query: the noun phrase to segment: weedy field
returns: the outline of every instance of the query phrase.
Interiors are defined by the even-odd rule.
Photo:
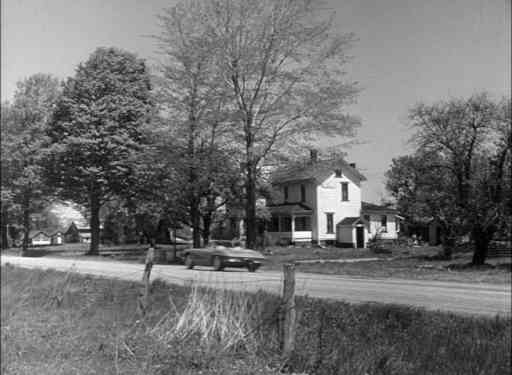
[[[308,298],[297,298],[298,319],[296,349],[292,357],[284,368],[279,354],[280,302],[277,296],[261,292],[256,294],[199,288],[193,285],[185,287],[153,282],[149,309],[143,318],[139,312],[138,301],[141,284],[52,271],[40,271],[4,266],[1,275],[1,334],[2,374],[276,374],[280,371],[313,374],[510,374],[512,318],[465,317],[393,305],[367,304],[358,305]]]

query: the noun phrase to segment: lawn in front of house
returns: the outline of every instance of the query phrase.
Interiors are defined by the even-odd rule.
[[[394,278],[428,280],[507,284],[511,282],[511,266],[512,260],[508,258],[489,258],[486,265],[479,267],[468,267],[472,256],[472,252],[459,252],[455,253],[452,260],[435,260],[435,256],[441,252],[440,247],[422,246],[421,247],[391,248],[389,253],[376,253],[369,249],[354,249],[298,247],[278,247],[272,248],[265,269],[280,269],[283,263],[294,262],[298,272],[342,275],[352,277],[375,278]],[[378,260],[366,261],[343,262],[343,260],[364,260],[364,258],[378,258]],[[304,259],[309,261],[303,263]]]
[[[322,260],[343,259],[366,258],[388,258],[391,256],[405,255],[409,254],[409,249],[395,249],[395,251],[391,253],[377,253],[369,249],[340,248],[331,246],[327,247],[297,246],[273,246],[271,247],[267,247],[264,251],[265,255],[268,259],[270,265],[276,265],[278,266],[284,263],[306,260]],[[427,251],[427,253],[431,253],[433,251]]]
[[[86,257],[87,259],[102,260],[114,259],[116,260],[139,263],[145,259],[145,253],[149,246],[148,244],[136,244],[106,245],[100,244],[98,256],[90,256],[85,254],[89,251],[90,244],[86,243],[67,243],[60,245],[30,247],[25,255],[32,257],[41,257],[45,256],[52,257],[77,258]],[[157,250],[163,250],[170,254],[174,250],[174,246],[170,244],[157,244]],[[21,255],[21,248],[11,248],[2,251],[2,254],[11,255]],[[180,244],[176,246],[178,250],[182,249],[186,246]],[[158,258],[156,262],[165,263]]]
[[[428,261],[416,258],[409,258],[375,261],[346,263],[332,262],[297,264],[297,271],[301,272],[342,275],[354,277],[375,278],[390,278],[443,281],[453,281],[460,282],[510,284],[512,279],[511,264],[510,258],[497,258],[488,261],[489,265],[478,267],[470,267],[466,264],[471,260],[470,257],[462,257],[447,261]]]

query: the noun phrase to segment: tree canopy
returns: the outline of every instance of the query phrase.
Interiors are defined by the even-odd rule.
[[[5,225],[9,222],[22,224],[24,231],[23,249],[22,254],[26,251],[29,240],[28,236],[30,229],[30,216],[33,211],[41,207],[43,199],[48,199],[52,195],[43,180],[42,160],[45,154],[47,140],[46,133],[49,119],[60,94],[60,82],[50,75],[38,73],[33,75],[18,83],[12,104],[2,104],[2,153],[1,157],[2,171],[2,237],[5,238]]]
[[[92,235],[90,253],[97,253],[99,242],[99,208],[118,194],[129,192],[136,173],[138,155],[144,150],[142,129],[149,121],[153,113],[153,103],[150,93],[150,79],[145,62],[131,53],[115,48],[99,48],[91,54],[86,62],[79,65],[74,76],[66,81],[61,99],[57,104],[48,134],[52,142],[52,153],[48,165],[48,179],[52,186],[57,186],[60,197],[85,205],[90,211]]]
[[[455,99],[439,102],[431,105],[419,104],[411,109],[409,118],[415,133],[412,139],[416,149],[415,154],[394,159],[391,169],[387,173],[387,188],[397,200],[400,210],[410,218],[416,220],[420,217],[437,219],[443,226],[445,255],[450,256],[455,238],[469,233],[475,246],[473,263],[481,264],[485,261],[489,244],[496,232],[509,233],[504,228],[510,228],[512,213],[510,201],[512,195],[510,174],[512,153],[510,106],[510,98],[495,102],[485,94],[478,94],[466,99]]]

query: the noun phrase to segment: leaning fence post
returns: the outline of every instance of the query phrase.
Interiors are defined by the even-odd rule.
[[[150,283],[150,275],[154,260],[154,249],[152,245],[148,249],[146,256],[144,274],[143,272],[142,280],[144,284],[144,289],[141,300],[139,302],[139,306],[142,315],[145,315],[146,310],[149,305]]]
[[[295,307],[295,264],[283,264],[283,271],[284,278],[283,287],[283,296],[282,294],[283,302],[284,321],[283,328],[283,356],[286,360],[289,358],[294,349],[295,341],[296,310]]]

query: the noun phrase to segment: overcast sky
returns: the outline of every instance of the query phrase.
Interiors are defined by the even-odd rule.
[[[361,117],[363,124],[356,139],[363,143],[346,150],[349,162],[355,162],[368,179],[364,186],[363,199],[378,203],[385,194],[383,173],[388,169],[392,158],[409,152],[406,143],[410,136],[405,120],[409,108],[419,101],[431,102],[452,97],[468,96],[479,91],[488,91],[493,97],[510,96],[511,86],[511,0],[330,0],[337,30],[341,32],[354,32],[359,40],[350,52],[354,57],[348,69],[350,79],[359,82],[363,90],[356,105],[349,108],[352,113]],[[17,81],[37,72],[50,73],[62,78],[72,75],[77,64],[87,59],[88,55],[98,46],[117,46],[134,52],[152,62],[155,56],[155,44],[146,36],[158,32],[155,15],[163,8],[171,5],[176,1],[158,0],[1,0],[1,100],[11,100]]]

